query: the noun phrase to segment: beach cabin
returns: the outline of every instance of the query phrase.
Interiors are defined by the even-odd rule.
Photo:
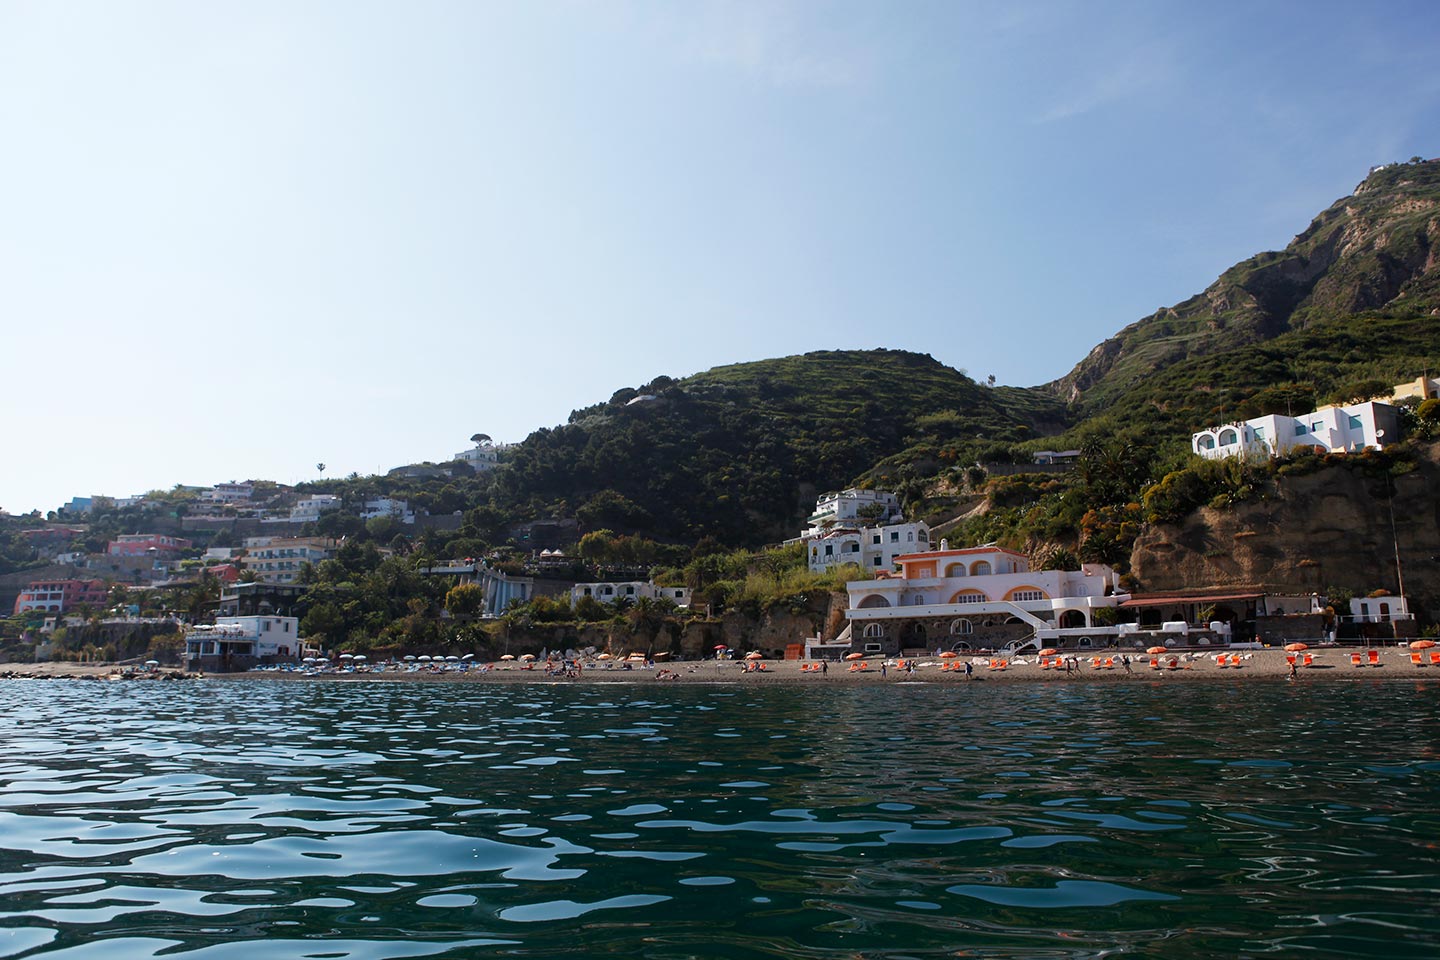
[[[312,655],[319,651],[299,638],[299,620],[294,617],[264,616],[236,616],[232,617],[217,617],[214,624],[191,626],[186,635],[186,669],[219,672],[245,670],[258,664],[297,662],[307,655]]]

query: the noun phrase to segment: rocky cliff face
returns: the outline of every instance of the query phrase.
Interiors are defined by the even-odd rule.
[[[1440,316],[1440,160],[1389,166],[1370,175],[1351,196],[1338,201],[1320,215],[1281,252],[1262,253],[1231,268],[1201,294],[1133,323],[1094,348],[1070,373],[1046,386],[1069,403],[1092,408],[1153,372],[1184,360],[1270,339],[1287,331],[1369,310],[1386,309]]]
[[[1279,477],[1272,497],[1222,509],[1202,508],[1178,525],[1148,525],[1132,548],[1132,572],[1145,592],[1212,586],[1253,586],[1276,592],[1322,592],[1334,586],[1360,594],[1379,589],[1397,589],[1396,546],[1398,541],[1401,570],[1414,613],[1427,609],[1432,620],[1440,617],[1440,497],[1440,445],[1423,450],[1416,470],[1389,481],[1349,466],[1330,466],[1310,475]]]

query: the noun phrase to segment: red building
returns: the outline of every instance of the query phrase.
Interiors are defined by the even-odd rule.
[[[80,605],[103,606],[108,602],[109,590],[104,580],[48,580],[31,582],[17,598],[14,609],[16,614],[29,610],[38,610],[63,614]]]

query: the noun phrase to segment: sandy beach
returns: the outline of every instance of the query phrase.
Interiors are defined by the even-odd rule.
[[[542,662],[529,669],[514,663],[481,664],[466,670],[407,669],[404,665],[385,665],[385,669],[308,673],[297,671],[257,671],[203,675],[205,679],[226,681],[273,680],[292,682],[586,683],[655,683],[862,684],[910,682],[1003,684],[1008,683],[1246,682],[1252,680],[1291,682],[1287,654],[1279,648],[1237,652],[1238,665],[1219,665],[1213,652],[1183,651],[1156,657],[1133,653],[1128,673],[1118,655],[1074,658],[1071,670],[1041,666],[1035,656],[1012,659],[1004,669],[991,668],[989,659],[972,658],[970,676],[955,667],[966,659],[915,658],[913,670],[901,668],[899,658],[864,660],[864,669],[851,669],[851,664],[830,662],[827,670],[802,670],[802,661],[763,660],[763,669],[747,670],[745,661],[680,662],[628,669],[617,663],[584,666],[575,677],[547,671]],[[1391,646],[1379,650],[1379,666],[1369,666],[1365,651],[1338,647],[1309,651],[1313,661],[1307,667],[1301,654],[1294,683],[1393,680],[1413,682],[1440,680],[1440,665],[1413,665],[1408,648]],[[121,679],[124,668],[113,665],[49,662],[0,665],[0,679],[61,679],[94,680]],[[197,677],[163,666],[153,674],[140,674],[139,682]],[[1350,655],[1361,652],[1363,666],[1353,666]]]

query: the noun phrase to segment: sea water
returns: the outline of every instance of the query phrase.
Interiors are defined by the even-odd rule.
[[[139,958],[605,956],[738,958],[1212,956],[1440,957],[1440,712],[1435,687],[1402,682],[1181,684],[760,686],[683,683],[584,685],[255,681],[172,683],[0,681],[0,957]]]

